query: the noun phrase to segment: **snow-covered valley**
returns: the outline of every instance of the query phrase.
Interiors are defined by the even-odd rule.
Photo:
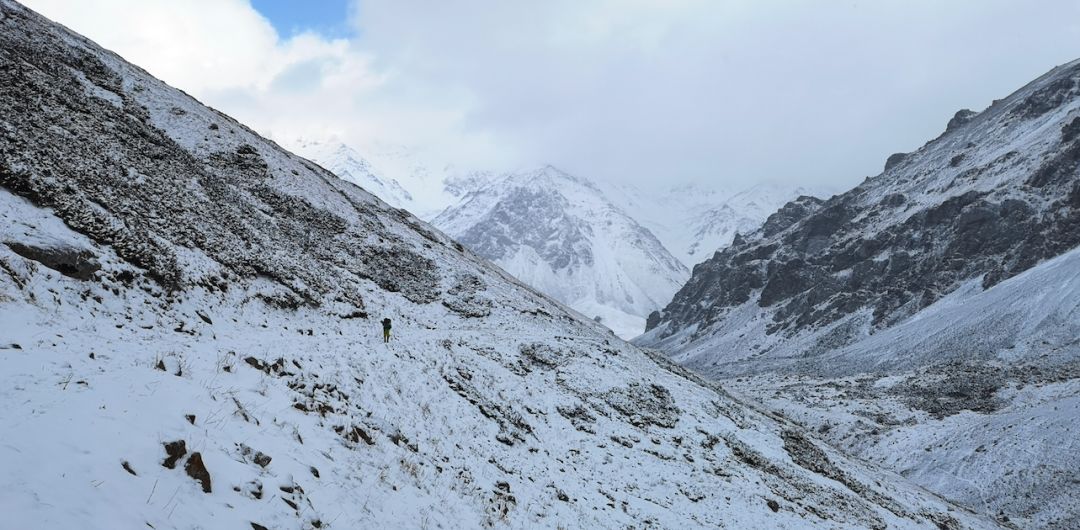
[[[658,355],[633,346],[513,277],[422,221],[282,148],[105,50],[9,0],[0,0],[0,394],[0,526],[14,528],[538,528],[1000,528],[1000,523],[942,499],[894,473],[842,455],[799,426],[739,399]],[[392,340],[384,345],[378,323],[393,318]]]

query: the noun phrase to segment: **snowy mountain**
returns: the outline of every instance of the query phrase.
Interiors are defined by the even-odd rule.
[[[460,203],[449,208],[433,220],[433,224],[477,253],[499,265],[519,279],[590,317],[596,317],[620,336],[627,338],[639,335],[644,329],[644,319],[650,312],[663,306],[689,275],[689,271],[676,260],[651,233],[609,200],[595,184],[547,165],[535,170],[507,174],[465,195]]]
[[[624,210],[631,213],[637,221],[654,233],[667,249],[688,268],[709,258],[718,250],[730,244],[736,234],[745,234],[758,229],[769,215],[788,202],[800,196],[828,197],[829,189],[766,183],[762,183],[737,191],[709,188],[698,185],[679,185],[658,193],[646,191],[631,185],[612,186],[609,194]]]
[[[9,0],[0,0],[0,403],[0,508],[5,528],[128,528],[708,528],[999,528],[997,523],[950,504],[895,475],[844,457],[792,423],[751,407],[692,374],[619,340],[522,284],[414,217],[295,155],[88,41]],[[378,320],[393,317],[393,341],[382,343]]]
[[[1020,521],[1022,527],[1071,528],[1080,526],[1080,458],[1073,433],[1080,427],[1080,348],[1076,301],[1070,297],[1080,276],[1075,250],[1080,241],[1080,60],[1059,67],[981,112],[958,111],[943,134],[916,151],[889,156],[884,172],[845,193],[824,201],[807,197],[788,204],[768,218],[762,228],[741,238],[700,266],[667,307],[649,318],[649,332],[637,342],[662,349],[682,364],[727,381],[748,395],[799,418],[854,454],[885,464],[942,494],[993,515]]]
[[[287,144],[297,153],[316,162],[341,178],[363,187],[384,201],[396,207],[405,209],[422,219],[431,220],[459,197],[460,190],[447,186],[447,182],[464,182],[473,177],[485,174],[459,171],[447,164],[429,160],[424,154],[402,146],[389,145],[376,142],[359,148],[347,145],[338,139],[332,137],[322,139],[300,138]]]
[[[791,199],[811,192],[806,188],[763,183],[731,195],[698,186],[676,186],[658,195],[630,186],[587,181],[552,168],[512,172],[460,171],[448,165],[422,162],[422,157],[410,149],[376,146],[359,150],[333,139],[321,141],[302,139],[294,142],[296,150],[342,178],[364,188],[393,206],[405,209],[440,227],[524,281],[590,317],[597,317],[623,338],[631,338],[643,332],[646,315],[666,304],[689,275],[689,267],[730,243],[735,234],[753,232],[770,213]],[[540,240],[536,226],[562,226],[561,241]],[[573,258],[551,251],[551,247],[579,245],[565,252],[580,254]],[[496,237],[500,242],[485,241],[480,249],[476,239]],[[671,261],[670,248],[679,249],[677,263]],[[546,172],[551,174],[532,182],[533,176]],[[517,182],[532,190],[523,194]]]
[[[382,173],[354,149],[340,142],[320,142],[303,140],[298,141],[295,150],[308,158],[317,162],[340,178],[363,188],[392,206],[413,211],[417,206],[414,198],[397,180]]]

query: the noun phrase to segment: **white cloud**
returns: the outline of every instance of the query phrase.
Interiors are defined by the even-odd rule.
[[[293,136],[334,133],[361,145],[376,140],[436,150],[451,161],[466,165],[555,163],[587,175],[647,183],[691,180],[740,185],[764,179],[845,185],[877,172],[888,153],[911,149],[940,132],[951,113],[962,107],[981,108],[1057,64],[1080,56],[1080,6],[1068,0],[1027,3],[1016,0],[854,0],[846,2],[716,0],[606,0],[492,1],[364,0],[357,11],[356,37],[332,40],[311,33],[283,39],[245,0],[96,0],[28,0],[30,6],[111,48],[158,76],[287,144]]]
[[[401,97],[402,87],[392,87],[393,68],[375,69],[372,53],[345,39],[331,39],[309,32],[284,38],[245,0],[102,0],[76,3],[69,0],[24,0],[29,7],[85,35],[169,83],[218,108],[288,146],[297,136],[337,136],[362,145],[374,141],[407,144],[451,144],[460,152],[473,153],[476,159],[494,157],[485,135],[459,132],[463,112],[443,98],[431,99]]]

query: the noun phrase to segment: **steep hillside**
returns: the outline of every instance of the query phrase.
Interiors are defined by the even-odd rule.
[[[738,363],[741,370],[769,360],[774,352],[787,358],[833,350],[903,321],[976,278],[984,290],[1080,244],[1080,85],[1080,60],[1058,68],[982,112],[960,111],[942,135],[915,152],[891,156],[885,172],[848,192],[824,201],[802,200],[788,205],[768,219],[762,229],[747,235],[716,256],[696,267],[692,278],[669,305],[651,319],[649,337],[642,342],[661,346],[698,366]]]
[[[411,216],[277,146],[91,43],[8,0],[0,0],[0,399],[0,511],[10,528],[557,528],[798,528],[995,528],[996,524],[943,501],[898,477],[844,458],[786,420],[755,410],[686,372],[653,358],[573,315]],[[394,318],[394,341],[383,345],[377,323],[384,315]]]
[[[644,331],[644,318],[667,301],[687,277],[688,272],[651,233],[609,200],[599,187],[588,181],[549,166],[536,170],[508,174],[465,196],[461,203],[450,207],[431,222],[480,255],[496,263],[518,278],[590,317],[595,317],[622,337],[631,338]]]
[[[649,318],[650,331],[637,342],[662,349],[680,363],[729,382],[741,392],[793,417],[860,457],[877,461],[948,497],[988,513],[1021,521],[1022,527],[1073,528],[1080,523],[1079,463],[1073,434],[1080,426],[1080,341],[1074,292],[1080,273],[1074,250],[1080,242],[1080,60],[1059,67],[981,112],[958,111],[943,134],[916,151],[890,156],[883,173],[826,202],[808,197],[786,204],[761,227],[695,268],[692,277],[665,309]]]

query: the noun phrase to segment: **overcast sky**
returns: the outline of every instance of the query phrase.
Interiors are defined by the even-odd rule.
[[[762,180],[847,187],[879,171],[889,153],[911,150],[940,133],[955,110],[966,107],[979,110],[1055,66],[1080,57],[1080,3],[1075,0],[849,0],[845,1],[753,0],[361,0],[94,0],[23,0],[29,6],[110,48],[152,73],[289,146],[295,137],[338,136],[360,147],[375,141],[412,146],[464,167],[495,168],[551,163],[587,177],[653,184],[695,182],[718,187],[741,187]]]

